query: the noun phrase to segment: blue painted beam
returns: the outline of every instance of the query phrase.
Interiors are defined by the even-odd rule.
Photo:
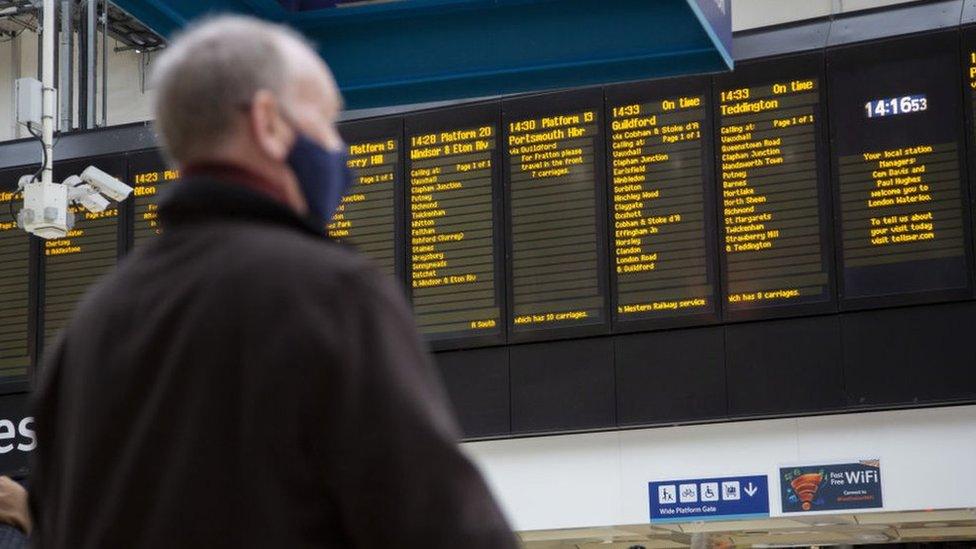
[[[275,0],[116,0],[117,4],[165,36],[197,17],[212,12],[239,12],[293,25],[313,41],[333,69],[350,109],[546,90],[667,76],[728,70],[732,66],[726,38],[732,36],[727,0],[455,0],[415,0],[303,12],[288,12]]]

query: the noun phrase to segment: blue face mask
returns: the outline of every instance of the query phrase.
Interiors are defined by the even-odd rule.
[[[348,156],[345,151],[329,151],[300,132],[296,132],[296,140],[286,160],[296,177],[308,206],[310,216],[323,226],[332,218],[341,202],[342,197],[353,184],[353,176],[347,165]]]

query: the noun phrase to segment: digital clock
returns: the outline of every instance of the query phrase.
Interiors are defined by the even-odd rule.
[[[872,100],[865,103],[864,106],[867,118],[874,118],[927,111],[927,97],[923,94]]]

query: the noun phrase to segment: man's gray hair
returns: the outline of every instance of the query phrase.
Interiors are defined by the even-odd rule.
[[[192,24],[175,38],[155,63],[152,76],[156,91],[154,106],[156,125],[164,148],[171,159],[178,164],[202,156],[220,144],[233,130],[242,110],[248,107],[256,92],[263,89],[281,98],[289,79],[295,72],[294,45],[301,45],[315,51],[301,35],[287,27],[244,16],[217,16]]]

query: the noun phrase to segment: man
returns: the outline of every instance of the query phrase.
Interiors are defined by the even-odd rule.
[[[399,290],[366,261],[320,236],[350,180],[335,123],[341,100],[327,67],[299,36],[284,28],[241,17],[222,17],[194,26],[170,45],[156,64],[156,121],[165,149],[185,175],[159,210],[163,235],[131,256],[86,296],[55,346],[45,352],[35,404],[38,444],[31,494],[37,548],[231,548],[256,547],[515,548],[514,539],[478,472],[455,445],[456,429]]]

